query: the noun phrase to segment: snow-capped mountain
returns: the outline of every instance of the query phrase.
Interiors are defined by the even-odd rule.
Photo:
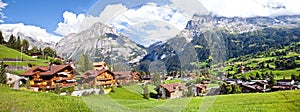
[[[220,17],[212,15],[201,15],[195,14],[191,20],[187,22],[186,28],[173,38],[168,40],[165,42],[159,42],[151,45],[147,48],[148,53],[142,61],[148,60],[152,61],[165,59],[167,57],[178,55],[183,53],[183,51],[189,47],[190,43],[193,41],[205,32],[210,31],[225,31],[229,34],[239,34],[261,30],[267,28],[300,28],[300,16],[296,15],[292,16],[288,16],[266,17],[248,17],[250,18],[234,17],[231,18],[227,17]],[[196,47],[198,46],[193,46]]]
[[[1,24],[0,27],[0,31],[1,31],[3,36],[4,36],[5,41],[8,41],[10,36],[13,35],[16,37],[20,36],[20,39],[25,39],[29,41],[31,47],[35,46],[43,48],[49,46],[54,48],[55,44],[63,37],[56,36],[47,32],[46,30],[36,26],[26,25],[22,24],[24,23],[21,23],[17,24]]]
[[[58,54],[63,57],[67,59],[75,59],[75,60],[79,59],[79,58],[82,53],[86,53],[90,57],[92,61],[105,61],[109,63],[113,61],[113,63],[123,62],[138,62],[145,55],[146,51],[146,50],[132,41],[130,40],[126,37],[118,33],[113,29],[101,23],[96,23],[89,29],[81,32],[77,34],[73,33],[66,36],[63,39],[57,43],[56,48]]]

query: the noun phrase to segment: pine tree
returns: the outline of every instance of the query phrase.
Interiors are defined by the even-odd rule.
[[[80,59],[79,59],[77,67],[78,67],[78,71],[83,73],[89,70],[92,70],[93,68],[92,62],[90,60],[86,54],[82,54],[80,57]]]
[[[153,80],[154,85],[157,87],[161,85],[161,81],[160,77],[158,73],[154,73]]]
[[[0,32],[0,44],[3,44],[4,42],[4,38],[1,31]]]
[[[27,40],[23,39],[22,42],[22,51],[27,54],[28,52],[29,46],[29,42]]]
[[[145,84],[143,88],[143,92],[145,92],[143,94],[145,99],[149,99],[150,97],[149,91],[148,84]]]
[[[30,84],[30,80],[29,78],[26,82],[26,88],[29,89],[31,88]]]
[[[3,62],[1,62],[0,65],[0,83],[2,84],[6,84],[6,76],[5,71],[6,73],[5,68],[5,66]]]
[[[8,47],[14,49],[15,49],[16,38],[12,35],[11,35],[8,41],[7,46]]]
[[[21,51],[21,41],[19,35],[17,38],[16,44],[15,42],[14,48],[19,51]]]

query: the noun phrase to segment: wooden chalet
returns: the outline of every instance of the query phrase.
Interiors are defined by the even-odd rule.
[[[126,71],[122,71],[118,72],[112,72],[114,73],[117,80],[117,82],[124,84],[130,82],[136,82],[138,81],[140,76],[138,72]]]
[[[98,86],[102,86],[107,87],[115,85],[116,81],[115,74],[109,70],[107,69],[103,69],[99,70],[90,70],[86,72],[79,76],[77,77],[82,79],[81,80],[79,83],[84,84],[84,83],[88,83],[91,86],[95,85]]]
[[[49,90],[51,90],[55,88],[57,84],[58,84],[60,88],[63,87],[69,87],[74,86],[76,85],[76,81],[74,78],[74,74],[75,72],[71,65],[54,65],[50,64],[49,66],[37,66],[30,69],[25,72],[25,73],[20,76],[23,76],[29,78],[30,82],[31,88],[37,91],[44,89]]]
[[[178,98],[182,98],[184,95],[185,86],[181,83],[172,83],[170,84],[164,84],[160,85],[159,91],[159,95],[163,98],[167,98],[171,99]]]
[[[269,91],[268,87],[269,89],[269,85],[266,83],[262,81],[256,81],[255,83],[247,84],[244,83],[240,84],[240,86],[242,90],[243,93],[247,93],[262,92],[267,92]]]
[[[194,96],[202,96],[206,91],[207,87],[203,84],[193,84],[192,87],[193,93],[194,91]]]

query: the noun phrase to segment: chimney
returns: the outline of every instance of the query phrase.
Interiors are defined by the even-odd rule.
[[[50,62],[49,67],[49,71],[52,71],[52,62]]]

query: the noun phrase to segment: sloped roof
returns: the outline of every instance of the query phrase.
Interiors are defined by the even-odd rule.
[[[208,88],[203,84],[194,84],[193,86],[200,88],[204,89],[202,88]]]
[[[64,69],[68,67],[71,67],[72,68],[69,64],[67,65],[52,65],[52,69],[50,71],[49,68],[51,67],[47,66],[37,66],[30,69],[25,72],[26,73],[21,74],[21,76],[30,76],[34,75],[37,71],[39,71],[41,76],[47,76],[52,75],[59,72]]]
[[[167,91],[172,92],[176,91],[176,88],[179,87],[183,90],[185,89],[185,86],[181,83],[171,83],[169,84],[162,84],[161,87],[165,88]]]
[[[85,76],[92,77],[96,77],[101,74],[105,72],[107,72],[113,76],[115,76],[115,74],[109,70],[107,69],[104,69],[100,70],[90,70],[84,73],[79,76],[76,77],[87,77]]]

